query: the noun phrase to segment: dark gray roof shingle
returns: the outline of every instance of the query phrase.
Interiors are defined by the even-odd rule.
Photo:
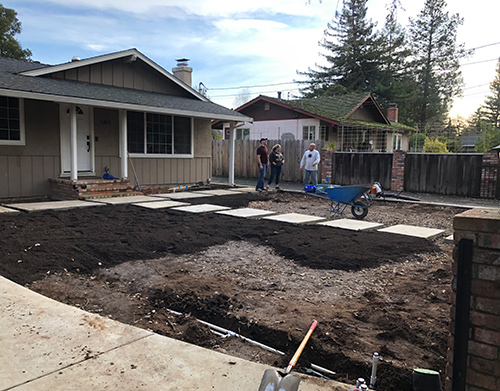
[[[63,101],[64,97],[116,103],[122,103],[159,109],[185,111],[186,115],[190,115],[213,119],[229,119],[243,121],[248,118],[239,113],[212,102],[205,102],[193,97],[193,99],[157,93],[84,82],[65,80],[43,77],[23,76],[18,73],[47,67],[47,65],[4,58],[0,58],[0,89],[54,96],[59,98]]]

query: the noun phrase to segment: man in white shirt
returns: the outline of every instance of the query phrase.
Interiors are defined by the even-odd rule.
[[[320,162],[320,153],[315,149],[316,145],[313,143],[311,143],[308,150],[306,150],[303,156],[300,165],[300,170],[305,169],[305,177],[304,184],[308,186],[310,179],[315,187],[317,184],[317,178],[318,166]]]

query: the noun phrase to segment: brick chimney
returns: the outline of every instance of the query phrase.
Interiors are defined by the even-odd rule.
[[[396,103],[390,103],[387,112],[387,118],[392,122],[398,122],[398,108]]]
[[[186,84],[191,87],[192,81],[192,73],[193,69],[192,68],[188,66],[188,63],[189,59],[185,58],[180,58],[182,59],[176,59],[177,63],[177,66],[172,69],[172,71],[173,75]]]

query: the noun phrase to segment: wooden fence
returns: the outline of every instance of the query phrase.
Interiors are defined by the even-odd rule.
[[[500,198],[500,168],[497,162],[485,164],[482,154],[440,154],[406,153],[404,169],[404,191],[473,197]],[[331,172],[325,172],[324,178],[329,177],[331,183],[342,185],[380,183],[388,191],[391,187],[393,153],[341,152],[335,151],[332,158]],[[303,140],[280,141],[286,163],[283,168],[282,180],[292,182],[303,182],[303,173],[299,169],[300,159],[311,141]],[[246,178],[257,178],[258,174],[255,153],[259,145],[257,140],[235,140],[235,177]],[[229,158],[229,140],[214,140],[212,146],[213,166],[213,176],[228,176]],[[490,178],[488,184],[490,191],[485,193],[485,177]],[[318,150],[322,149],[324,142],[320,141],[315,141]],[[269,149],[279,141],[275,140],[268,140]],[[318,179],[322,178],[321,173],[325,168],[321,164]]]
[[[330,182],[341,185],[368,184],[372,184],[379,181],[384,188],[389,189],[391,185],[392,161],[393,157],[392,153],[359,153],[335,152],[333,155],[332,172],[333,174]]]
[[[311,140],[268,140],[267,146],[270,152],[273,146],[278,143],[282,146],[282,151],[285,162],[283,167],[281,180],[291,182],[303,182],[303,173],[299,168],[300,162],[303,154],[308,148]],[[256,151],[260,144],[258,140],[235,140],[235,161],[234,163],[235,177],[244,178],[257,178],[259,174],[256,157]],[[212,172],[213,176],[221,176],[225,177],[229,175],[229,140],[213,140],[212,145],[212,155],[213,159]],[[315,141],[317,150],[322,150],[325,141]],[[318,178],[321,178],[321,172],[318,172]]]
[[[405,180],[404,185],[405,191],[416,192],[473,197],[479,197],[481,188],[482,158],[483,160],[483,154],[435,154],[407,153],[405,161]]]

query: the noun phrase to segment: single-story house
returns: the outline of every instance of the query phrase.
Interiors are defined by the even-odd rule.
[[[475,148],[478,141],[483,135],[482,133],[477,133],[479,134],[468,135],[464,135],[460,136],[460,139],[462,147],[461,152],[464,153],[474,153],[476,152]]]
[[[81,198],[92,186],[109,190],[114,183],[114,191],[127,191],[136,184],[150,189],[208,181],[212,175],[211,138],[211,123],[215,120],[222,120],[229,123],[251,121],[249,117],[214,103],[191,87],[191,69],[184,58],[170,73],[134,48],[86,59],[73,58],[70,62],[54,65],[0,58],[0,198],[52,196],[56,198]],[[103,181],[102,176],[106,172],[117,180]]]
[[[371,94],[359,93],[335,96],[285,100],[280,97],[276,98],[261,95],[236,109],[240,113],[253,118],[253,122],[241,123],[237,125],[235,134],[237,139],[246,139],[253,140],[265,137],[275,140],[323,140],[336,146],[335,150],[344,151],[360,151],[391,152],[395,150],[409,150],[409,133],[415,130],[398,122],[398,110],[395,104],[390,106],[387,115],[383,113],[379,105]],[[223,130],[226,139],[228,124],[218,120],[212,127]]]

